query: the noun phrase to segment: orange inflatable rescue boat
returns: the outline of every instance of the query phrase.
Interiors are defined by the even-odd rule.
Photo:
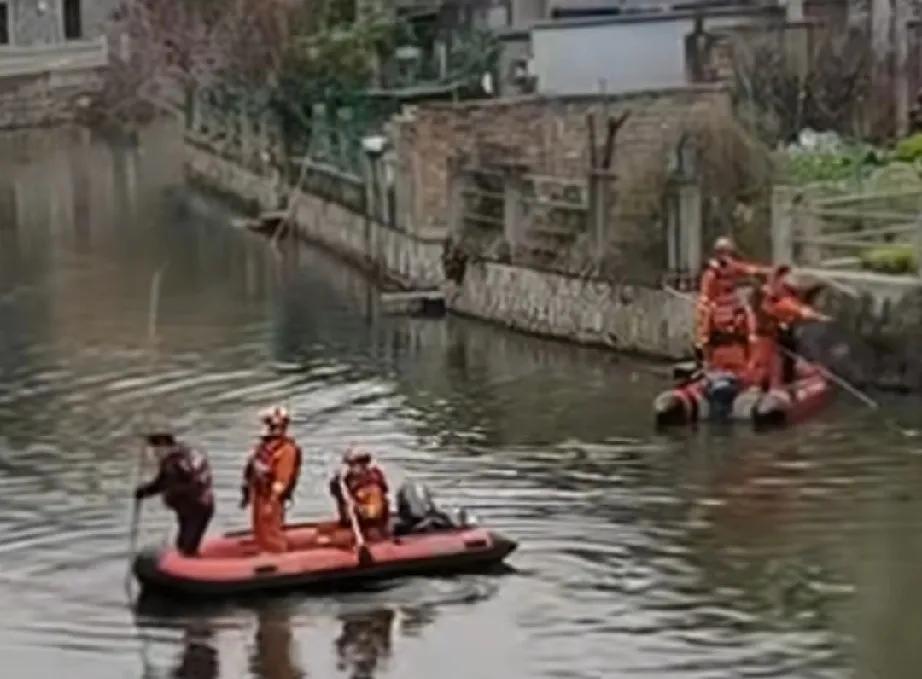
[[[186,558],[173,548],[147,550],[138,555],[133,564],[134,573],[146,592],[175,593],[187,596],[217,596],[289,589],[325,588],[370,580],[412,575],[425,575],[475,571],[501,562],[518,547],[516,542],[474,524],[462,510],[457,518],[435,509],[424,488],[418,486],[428,505],[414,515],[407,507],[406,490],[401,488],[399,514],[393,538],[366,543],[371,559],[359,559],[351,529],[343,527],[336,521],[297,524],[285,527],[289,551],[276,554],[259,552],[250,531],[235,532],[203,541],[198,557]]]

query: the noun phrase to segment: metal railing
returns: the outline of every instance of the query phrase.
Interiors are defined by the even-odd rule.
[[[847,270],[861,269],[876,251],[901,252],[914,259],[914,271],[904,272],[922,276],[922,188],[853,193],[820,198],[803,195],[788,187],[776,187],[773,211],[777,213],[773,219],[773,244],[775,261],[817,268]]]
[[[104,67],[109,63],[109,51],[108,42],[105,36],[95,40],[73,41],[50,45],[24,46],[0,46],[0,77],[10,77],[36,75],[44,73],[86,70]]]

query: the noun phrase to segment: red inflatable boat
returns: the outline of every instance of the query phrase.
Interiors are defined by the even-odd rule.
[[[515,542],[482,528],[461,528],[429,533],[412,534],[368,544],[372,561],[360,564],[349,530],[332,523],[311,523],[288,526],[286,530],[291,550],[280,554],[259,554],[249,532],[230,533],[204,542],[198,558],[185,558],[174,549],[146,551],[136,557],[133,571],[145,590],[212,596],[261,591],[336,585],[365,580],[402,576],[465,571],[501,562],[518,546]]]
[[[691,379],[683,379],[679,385],[659,395],[653,403],[656,424],[661,427],[691,425],[701,422],[747,421],[758,427],[782,426],[799,422],[813,414],[827,403],[831,393],[831,385],[816,365],[802,361],[797,364],[797,379],[788,385],[767,391],[757,387],[745,388],[737,377],[730,373],[715,373],[699,375]],[[677,368],[677,376],[683,373],[684,368]]]

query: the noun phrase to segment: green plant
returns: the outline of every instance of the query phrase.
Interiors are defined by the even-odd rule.
[[[912,247],[903,245],[887,245],[868,250],[861,255],[862,268],[878,273],[897,274],[915,273],[918,269],[917,257]]]
[[[900,141],[896,146],[894,155],[897,160],[908,162],[912,162],[922,158],[922,133],[916,133]]]
[[[784,175],[791,181],[798,184],[825,181],[834,181],[854,179],[865,177],[878,162],[873,149],[863,145],[845,146],[841,151],[835,152],[826,151],[818,152],[796,151],[788,154],[782,161]]]

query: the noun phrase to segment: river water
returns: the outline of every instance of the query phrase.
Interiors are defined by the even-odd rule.
[[[468,319],[419,320],[383,315],[367,280],[324,253],[299,246],[274,251],[260,238],[229,227],[230,209],[183,186],[176,135],[158,129],[144,134],[139,148],[123,147],[66,131],[12,136],[0,141],[0,600],[0,649],[4,677],[93,679],[155,677],[292,679],[296,677],[491,679],[614,677],[917,677],[922,666],[922,441],[882,423],[892,417],[905,430],[920,426],[919,403],[896,401],[880,417],[842,398],[819,419],[794,430],[763,436],[739,429],[660,435],[651,429],[650,401],[665,384],[654,365],[512,334]],[[470,507],[482,521],[521,542],[506,574],[389,582],[365,591],[184,607],[166,604],[133,610],[124,591],[129,545],[130,491],[138,461],[137,431],[147,423],[168,422],[212,456],[220,505],[212,530],[246,525],[237,503],[240,467],[257,431],[258,409],[278,401],[291,407],[306,459],[295,514],[301,518],[332,512],[324,483],[347,443],[373,448],[395,484],[410,477],[428,482],[443,502]],[[168,540],[173,518],[154,501],[142,513],[142,542]],[[147,337],[149,288],[153,271],[165,266],[155,345]]]

